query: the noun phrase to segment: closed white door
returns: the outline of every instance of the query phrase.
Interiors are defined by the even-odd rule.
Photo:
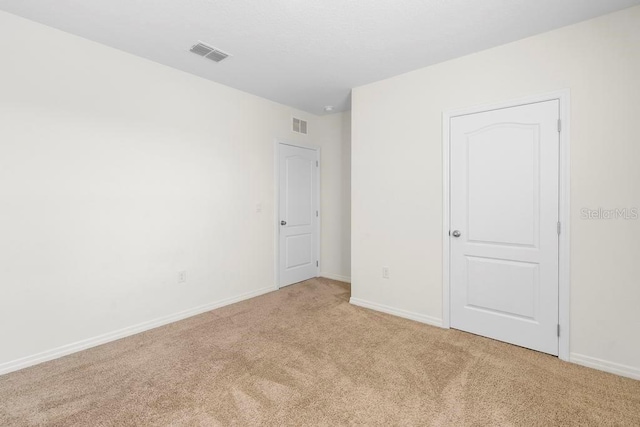
[[[451,290],[450,301],[451,327],[555,355],[558,355],[558,251],[559,101],[554,100],[455,117],[450,120],[451,165],[450,206]]]
[[[319,177],[318,150],[282,144],[279,144],[279,211],[280,215],[279,222],[280,233],[279,250],[279,286],[285,286],[318,276],[319,262],[318,254],[319,232],[319,194],[318,189]]]

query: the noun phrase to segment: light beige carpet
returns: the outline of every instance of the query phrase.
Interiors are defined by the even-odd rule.
[[[0,377],[0,425],[118,426],[313,425],[516,425],[530,426],[573,425],[617,425],[640,426],[640,382],[566,363],[547,355],[457,331],[436,328],[349,305],[349,285],[324,279],[315,279],[291,287],[41,365]]]

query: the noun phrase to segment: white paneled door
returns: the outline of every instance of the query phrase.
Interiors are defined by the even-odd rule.
[[[283,144],[279,144],[279,230],[279,286],[285,286],[312,278],[318,275],[319,256],[318,252],[319,240],[319,162],[318,150]]]
[[[554,100],[454,117],[450,121],[450,210],[451,290],[450,299],[451,327],[558,356],[558,277],[559,100]]]

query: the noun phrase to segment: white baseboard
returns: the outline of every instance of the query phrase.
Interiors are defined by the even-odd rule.
[[[214,302],[149,321],[128,327],[108,333],[59,347],[29,356],[0,364],[0,375],[15,371],[48,361],[110,342],[181,320],[228,305],[271,292],[276,289],[272,286],[271,286],[230,298]]]
[[[404,318],[412,320],[433,326],[442,327],[442,320],[434,317],[404,310],[395,308],[388,306],[367,301],[351,297],[349,302],[354,305],[378,311]]]
[[[351,283],[351,278],[347,276],[344,276],[330,273],[322,272],[321,271],[320,276],[321,277],[322,277],[330,279],[347,283]]]
[[[638,380],[640,380],[640,368],[621,364],[600,359],[575,353],[570,353],[570,362],[595,369],[626,377]]]

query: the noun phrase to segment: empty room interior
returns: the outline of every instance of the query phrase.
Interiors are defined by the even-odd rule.
[[[233,1],[229,0],[0,0],[0,426],[342,426],[640,426],[640,138],[634,130],[640,117],[640,0],[306,0]]]

